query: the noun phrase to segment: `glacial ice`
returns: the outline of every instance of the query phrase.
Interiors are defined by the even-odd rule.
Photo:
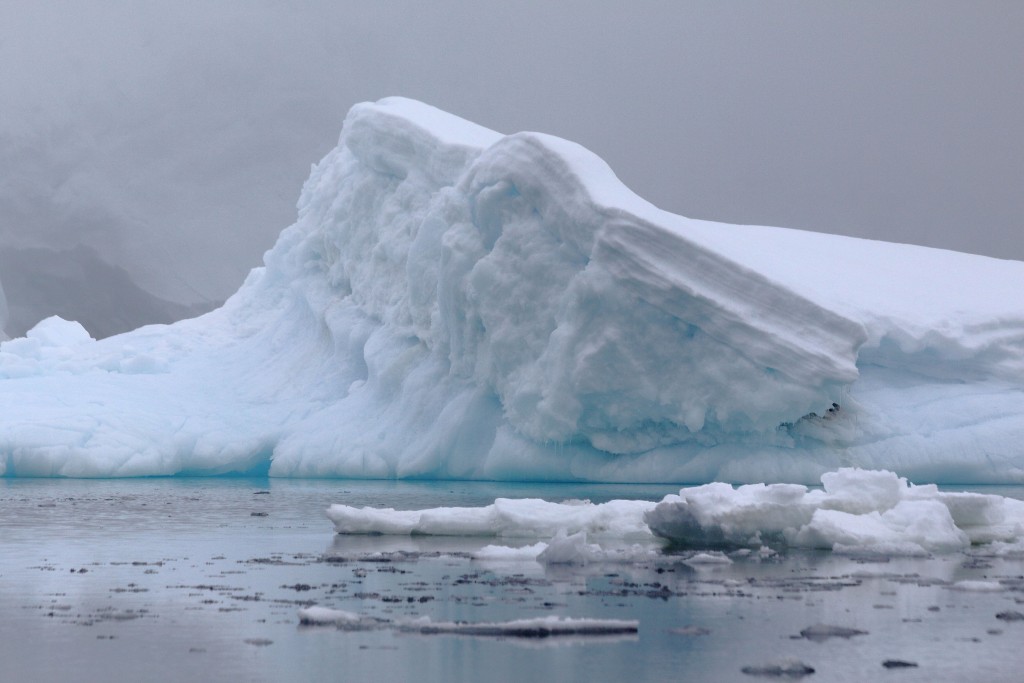
[[[974,544],[1000,542],[1018,543],[1024,540],[1024,501],[988,494],[940,491],[934,484],[914,486],[892,472],[844,468],[821,476],[823,488],[810,490],[799,484],[751,484],[736,488],[720,482],[682,489],[678,495],[669,495],[643,515],[653,534],[678,544],[698,547],[717,546],[735,547],[768,544],[858,552],[870,551],[886,554],[910,555],[959,550]]]
[[[392,98],[355,106],[347,116],[338,146],[314,167],[298,202],[298,217],[224,307],[198,318],[94,341],[78,324],[49,318],[24,337],[0,344],[0,475],[89,477],[266,472],[274,476],[319,476],[677,482],[812,482],[842,465],[891,470],[921,482],[1024,483],[1024,263],[780,228],[725,225],[663,213],[625,188],[602,160],[571,142],[534,132],[503,136],[410,99]],[[843,523],[823,513],[818,526]]]
[[[640,500],[616,500],[594,505],[588,501],[551,502],[539,499],[514,499],[499,498],[490,506],[465,508],[449,507],[404,511],[389,508],[355,507],[339,504],[330,505],[326,514],[340,534],[399,534],[525,538],[549,538],[561,531],[569,534],[586,533],[593,537],[606,537],[620,539],[650,540],[653,536],[643,520],[643,514],[653,506],[651,502]]]
[[[638,633],[639,622],[635,620],[576,618],[549,616],[519,619],[502,622],[464,622],[434,621],[427,617],[385,620],[346,611],[316,605],[299,609],[298,614],[300,623],[307,626],[333,625],[342,630],[370,630],[384,628],[392,628],[401,632],[434,635],[446,634],[455,635],[497,637],[545,638],[556,636],[601,636]]]
[[[973,545],[990,544],[993,554],[1024,552],[1024,501],[991,494],[941,491],[933,484],[915,486],[892,472],[844,468],[821,476],[822,489],[811,489],[799,484],[753,484],[736,487],[720,482],[684,488],[659,502],[615,500],[597,505],[584,500],[556,503],[530,499],[499,499],[489,506],[401,511],[334,504],[326,512],[340,534],[411,534],[551,539],[522,548],[489,545],[474,555],[477,559],[500,561],[535,560],[543,564],[639,561],[651,559],[662,542],[703,551],[685,561],[694,565],[729,563],[727,556],[706,551],[711,548],[764,550],[771,547],[826,549],[843,553],[913,556],[965,550]],[[588,536],[604,543],[588,543]]]

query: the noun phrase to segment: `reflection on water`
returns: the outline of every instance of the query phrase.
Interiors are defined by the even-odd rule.
[[[967,680],[1016,681],[1024,623],[1004,615],[1024,612],[1024,559],[959,554],[928,559],[847,558],[812,552],[793,553],[768,561],[739,557],[732,565],[688,566],[675,555],[640,564],[544,568],[533,562],[478,563],[466,555],[494,539],[336,536],[322,512],[331,502],[412,509],[445,505],[485,505],[500,497],[660,499],[672,486],[543,485],[447,482],[375,482],[173,478],[138,480],[0,479],[0,655],[5,680],[68,681],[145,680],[149,681],[418,680],[756,680],[740,672],[791,657],[814,667],[813,681],[867,681],[898,675],[901,681]],[[388,629],[346,632],[330,627],[298,627],[297,609],[313,603],[388,620],[423,617],[438,621],[495,622],[548,615],[640,620],[639,636],[618,639],[552,638],[532,640],[408,634]],[[799,634],[817,623],[867,632],[857,637],[810,639]],[[886,659],[913,662],[919,666],[890,671],[881,665]],[[973,581],[975,590],[951,590],[958,581]]]

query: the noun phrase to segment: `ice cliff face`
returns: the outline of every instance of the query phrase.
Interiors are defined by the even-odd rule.
[[[693,481],[714,479],[811,481],[838,463],[890,468],[904,475],[965,481],[1024,481],[1024,455],[1015,448],[1024,436],[1024,264],[955,253],[785,230],[697,222],[660,211],[629,192],[602,161],[576,144],[539,134],[500,135],[416,102],[394,98],[352,108],[337,148],[314,168],[299,201],[299,217],[222,310],[168,327],[154,326],[95,343],[70,324],[52,320],[0,349],[0,468],[10,475],[107,476],[261,470],[293,476],[371,476]]]

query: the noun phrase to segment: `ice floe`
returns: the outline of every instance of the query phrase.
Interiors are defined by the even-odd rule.
[[[639,621],[633,620],[561,617],[555,615],[496,622],[435,621],[427,617],[400,618],[395,620],[381,619],[348,611],[317,606],[311,606],[298,610],[300,624],[309,626],[318,625],[331,625],[344,630],[370,630],[389,628],[401,632],[430,635],[443,634],[489,637],[522,638],[542,638],[562,636],[602,636],[638,633]]]
[[[771,547],[819,548],[852,554],[915,555],[962,550],[978,544],[990,544],[990,550],[1004,555],[1020,550],[1024,532],[1024,502],[992,494],[941,491],[934,485],[915,486],[892,472],[845,468],[823,475],[821,490],[795,484],[757,484],[736,487],[721,482],[685,488],[659,502],[617,500],[599,504],[585,502],[555,503],[534,499],[499,499],[489,506],[404,511],[332,505],[326,512],[340,534],[423,534],[545,539],[523,549],[491,545],[475,554],[480,559],[511,560],[533,559],[550,564],[641,560],[657,554],[657,540],[703,551],[713,548],[741,548],[770,558]],[[727,563],[732,560],[720,553],[703,552],[686,559],[691,565]],[[608,548],[587,539],[640,542],[628,547]]]

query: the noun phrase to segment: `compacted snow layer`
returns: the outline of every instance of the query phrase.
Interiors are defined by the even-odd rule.
[[[54,318],[0,347],[0,472],[12,476],[127,476],[269,471],[271,475],[622,481],[814,481],[821,473],[845,465],[892,469],[921,481],[1023,482],[1024,470],[1024,264],[944,251],[788,230],[695,221],[663,212],[631,193],[599,158],[574,143],[533,132],[504,136],[412,100],[390,98],[351,109],[336,148],[314,167],[298,202],[298,218],[224,307],[199,318],[94,341],[80,326]]]
[[[499,499],[492,505],[474,508],[438,508],[410,511],[332,505],[326,512],[340,534],[419,534],[551,539],[520,548],[489,545],[474,555],[477,559],[503,561],[537,560],[543,564],[644,561],[656,556],[655,536],[679,546],[703,549],[777,546],[830,549],[839,552],[914,555],[961,550],[973,544],[992,543],[994,548],[1024,550],[1024,501],[988,494],[939,491],[935,485],[914,486],[892,472],[844,468],[821,476],[822,490],[795,484],[758,484],[735,487],[721,482],[682,489],[678,495],[668,495],[660,502],[616,500],[597,505],[584,501],[554,503],[530,499]],[[729,563],[722,553],[701,553],[686,559],[692,565]],[[588,543],[588,536],[606,541],[643,541],[628,548],[604,548],[598,543]]]

